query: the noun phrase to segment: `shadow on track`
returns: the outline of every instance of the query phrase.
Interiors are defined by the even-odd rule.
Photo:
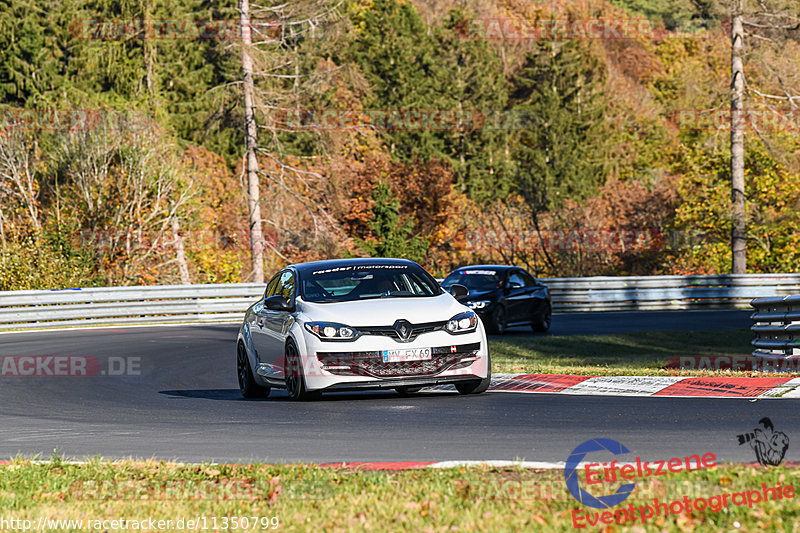
[[[238,389],[196,389],[194,390],[173,390],[159,391],[159,394],[174,397],[190,398],[232,401],[245,401]],[[252,401],[263,401],[267,399],[261,399],[249,400]]]
[[[238,389],[186,389],[184,390],[169,390],[159,391],[159,394],[176,398],[183,398],[206,399],[221,401],[250,402],[267,402],[271,401],[288,402],[289,400],[284,390],[273,390],[268,398],[244,399]],[[317,402],[360,400],[410,400],[448,396],[460,396],[456,393],[447,391],[421,392],[406,396],[402,396],[393,391],[387,390],[379,391],[354,391],[332,392],[325,393]]]

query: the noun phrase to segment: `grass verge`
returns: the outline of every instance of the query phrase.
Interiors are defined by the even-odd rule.
[[[540,373],[598,375],[693,375],[697,376],[714,375],[746,376],[775,375],[765,372],[699,369],[687,370],[665,368],[670,357],[681,356],[750,356],[753,333],[746,329],[718,331],[641,332],[607,335],[539,336],[507,336],[489,341],[494,373]],[[800,375],[796,372],[784,375]]]
[[[208,530],[270,530],[293,531],[567,531],[573,529],[573,512],[595,511],[579,504],[567,493],[562,471],[513,468],[471,467],[398,471],[365,471],[309,465],[210,465],[194,466],[152,461],[120,461],[92,460],[84,464],[69,464],[56,460],[42,464],[21,460],[0,467],[0,520],[29,520],[36,525],[41,518],[82,520],[91,527],[52,527],[48,530],[76,531],[99,530],[135,530],[130,524],[124,529],[85,521],[110,520],[172,520],[171,530],[189,530],[187,520],[204,520]],[[776,486],[800,485],[800,469],[781,467],[767,469],[740,465],[725,465],[708,469],[639,480],[631,497],[615,509],[648,504],[655,498],[667,503],[687,497],[708,499],[709,507],[636,522],[638,531],[798,531],[800,508],[794,498],[725,507],[715,512],[710,508],[713,496]],[[630,524],[624,525],[606,525],[604,531],[631,530]],[[235,528],[231,517],[249,517],[248,527],[240,520]],[[181,518],[185,527],[177,527]],[[602,494],[603,488],[591,490]]]

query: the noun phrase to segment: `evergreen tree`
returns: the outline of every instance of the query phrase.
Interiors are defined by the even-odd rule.
[[[428,29],[412,4],[393,0],[376,0],[368,8],[357,4],[351,16],[357,35],[342,60],[356,62],[370,83],[371,97],[365,103],[365,107],[383,110],[418,111],[428,114],[432,121],[420,127],[389,129],[382,133],[393,157],[406,163],[419,159],[427,162],[434,158],[448,161],[453,168],[460,189],[480,200],[507,194],[509,187],[505,180],[507,131],[484,124],[484,116],[502,113],[506,105],[507,86],[498,57],[483,40],[465,39],[463,33],[468,24],[466,14],[457,10],[452,11],[439,28]]]
[[[520,130],[513,154],[516,166],[516,186],[535,213],[558,208],[565,199],[579,199],[587,197],[604,181],[604,163],[608,136],[602,117],[606,105],[597,87],[603,79],[603,66],[590,54],[583,53],[574,40],[562,44],[542,43],[535,52],[528,54],[524,66],[514,80],[512,102],[516,111],[525,117],[526,128]]]
[[[446,105],[460,114],[473,120],[464,127],[442,132],[445,144],[446,156],[452,165],[459,188],[475,200],[483,201],[506,197],[511,189],[506,151],[510,138],[509,122],[496,119],[507,115],[508,85],[499,59],[483,39],[465,39],[463,33],[470,22],[463,12],[454,10],[436,32],[436,47],[439,59],[436,80],[438,92],[446,97]]]
[[[91,0],[84,3],[79,15],[80,20],[108,21],[145,20],[150,31],[126,39],[100,30],[95,36],[86,31],[75,42],[75,56],[70,63],[70,74],[77,86],[100,99],[100,103],[116,107],[132,105],[149,112],[181,138],[200,144],[226,156],[233,165],[242,154],[241,139],[237,127],[239,123],[238,93],[227,86],[238,78],[237,55],[228,50],[236,41],[235,27],[239,25],[236,4],[211,8],[206,0],[183,0],[177,3],[166,0]],[[204,27],[198,23],[205,20],[225,22],[219,38],[212,38],[214,33],[200,34]]]
[[[643,17],[655,24],[662,22],[665,28],[672,30],[689,31],[694,30],[712,25],[714,20],[712,13],[717,4],[714,0],[610,0],[611,4],[625,8],[631,15]]]
[[[354,61],[363,72],[370,85],[372,96],[364,103],[366,108],[391,111],[448,109],[436,79],[442,72],[442,63],[437,53],[434,40],[427,30],[424,22],[411,4],[397,0],[377,0],[369,5],[355,4],[351,17],[357,34],[344,60]],[[442,136],[424,128],[407,131],[402,127],[385,132],[385,138],[393,157],[406,162],[418,157],[426,161],[432,157],[445,155],[445,148]]]
[[[66,73],[71,54],[70,47],[70,25],[74,20],[76,9],[76,0],[46,0],[34,3],[21,0],[0,0],[0,104],[7,104],[16,107],[32,107],[53,100],[53,95],[66,93],[69,85]]]
[[[405,223],[401,223],[399,211],[400,204],[397,198],[393,197],[390,187],[386,182],[378,182],[373,192],[373,199],[375,203],[372,209],[373,217],[368,225],[376,240],[359,240],[359,246],[372,257],[393,257],[406,258],[418,262],[423,259],[428,247],[428,243],[418,235],[413,235],[413,221],[409,219]]]

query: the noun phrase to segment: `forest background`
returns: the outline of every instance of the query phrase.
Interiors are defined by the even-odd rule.
[[[411,257],[439,276],[463,264],[518,263],[539,277],[729,273],[731,269],[730,99],[731,69],[730,0],[585,1],[477,0],[301,0],[250,6],[258,172],[265,269],[268,274],[288,263],[347,256]],[[0,290],[148,284],[241,282],[252,279],[242,86],[242,29],[238,4],[203,0],[0,0]],[[795,3],[777,1],[745,3],[745,162],[748,272],[794,272],[800,265],[800,39]]]

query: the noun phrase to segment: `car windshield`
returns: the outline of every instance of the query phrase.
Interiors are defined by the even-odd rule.
[[[442,284],[443,287],[448,288],[456,283],[464,286],[471,290],[492,290],[501,287],[503,277],[500,271],[489,269],[461,269],[453,272],[445,278]]]
[[[301,295],[304,301],[322,303],[353,301],[376,298],[420,297],[438,296],[442,292],[437,283],[420,266],[400,264],[356,264],[325,269],[323,268],[304,274],[301,281]]]

